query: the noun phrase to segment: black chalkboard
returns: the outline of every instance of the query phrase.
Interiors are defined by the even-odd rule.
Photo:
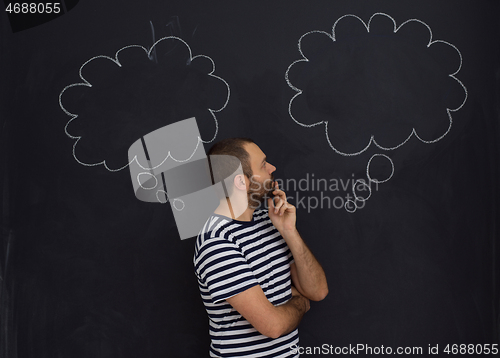
[[[499,344],[499,194],[500,4],[495,1],[251,1],[62,1],[60,16],[23,18],[21,2],[19,14],[0,14],[0,168],[2,233],[0,251],[0,358],[83,357],[208,357],[208,319],[200,298],[192,262],[194,238],[181,240],[171,205],[137,200],[128,167],[130,146],[149,132],[195,116],[205,153],[220,138],[252,137],[278,169],[274,174],[298,209],[298,229],[326,271],[330,292],[325,300],[313,304],[298,328],[304,356],[317,356],[346,347],[363,347],[358,355],[369,356],[383,347],[422,347],[421,356],[447,356],[445,349],[469,349],[467,353],[477,357]]]

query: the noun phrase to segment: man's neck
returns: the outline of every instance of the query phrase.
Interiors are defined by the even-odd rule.
[[[235,212],[241,212],[241,208],[239,210],[231,205],[231,201],[228,197],[224,200],[221,200],[220,204],[214,212],[216,214],[217,214],[232,218],[233,220],[244,221],[251,221],[255,210],[251,208],[247,207],[238,217],[235,217]]]

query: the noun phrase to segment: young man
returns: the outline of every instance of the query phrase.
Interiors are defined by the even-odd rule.
[[[208,156],[227,155],[237,157],[241,163],[243,173],[231,176],[227,173],[213,173],[215,182],[230,176],[230,185],[219,205],[198,236],[195,247],[194,264],[202,299],[209,317],[209,330],[211,338],[210,357],[297,357],[291,346],[298,346],[298,332],[297,327],[303,316],[310,308],[309,300],[320,301],[327,295],[328,289],[324,271],[296,230],[296,207],[286,202],[286,195],[277,185],[273,186],[273,172],[277,169],[267,161],[265,155],[252,140],[244,138],[230,138],[217,143],[210,149]],[[258,209],[259,204],[267,200],[269,210]],[[274,199],[268,197],[272,191]]]

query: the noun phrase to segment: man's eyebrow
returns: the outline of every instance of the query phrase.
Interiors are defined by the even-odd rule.
[[[265,156],[261,163],[262,165],[265,161],[266,163],[267,157],[267,156]]]

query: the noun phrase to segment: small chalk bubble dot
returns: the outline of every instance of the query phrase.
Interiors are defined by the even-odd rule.
[[[137,175],[137,179],[140,187],[143,189],[147,190],[151,190],[155,188],[158,184],[158,179],[152,174],[148,172],[142,172]],[[155,179],[152,182],[155,184],[153,185],[143,186],[145,185],[142,185],[151,181],[151,178]],[[149,176],[149,178],[144,178],[141,176]]]
[[[384,183],[391,179],[394,174],[394,166],[393,162],[387,155],[381,154],[374,154],[370,159],[368,162],[366,172],[367,177],[370,182],[373,182],[377,184]],[[372,177],[370,173],[370,167],[374,158],[377,158],[375,157],[386,158],[389,163],[391,167],[391,171],[390,175],[386,178],[382,180],[375,178]]]
[[[182,211],[185,207],[185,203],[180,199],[174,199],[172,202],[173,207],[178,211]],[[178,203],[182,204],[181,205],[180,208],[178,207]]]
[[[354,182],[353,187],[353,194],[356,201],[360,201],[364,203],[367,200],[371,197],[372,193],[370,185],[366,183],[364,179],[359,179]],[[368,193],[366,197],[359,195],[357,195],[356,191],[368,191]]]
[[[346,201],[344,207],[346,211],[350,213],[354,213],[356,211],[357,207],[354,201],[353,201],[349,199],[349,200]]]
[[[157,190],[156,195],[157,200],[162,204],[164,204],[168,202],[168,199],[167,192],[163,190]]]

